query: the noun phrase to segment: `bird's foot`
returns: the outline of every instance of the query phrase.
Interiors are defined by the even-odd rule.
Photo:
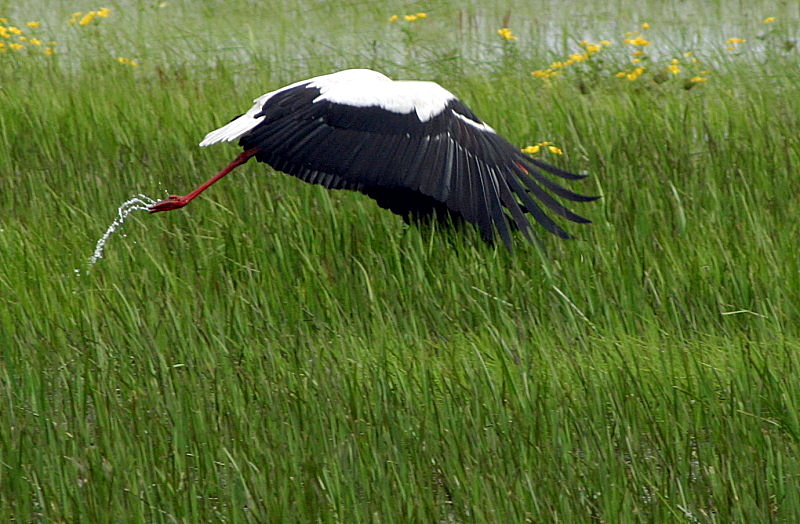
[[[171,195],[166,199],[158,202],[147,208],[148,212],[153,213],[178,209],[189,203],[190,199],[180,195]]]

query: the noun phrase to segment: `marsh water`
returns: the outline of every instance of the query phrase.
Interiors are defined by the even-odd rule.
[[[441,1],[427,3],[425,20],[388,22],[390,15],[403,15],[409,4],[365,0],[345,3],[303,0],[288,4],[274,1],[252,2],[250,8],[232,7],[225,2],[156,1],[124,0],[108,3],[111,15],[84,28],[67,24],[76,7],[72,1],[31,0],[8,8],[4,15],[20,26],[30,20],[42,21],[42,29],[59,42],[57,50],[63,60],[69,57],[70,48],[92,45],[98,52],[137,58],[142,64],[219,63],[280,70],[284,64],[296,72],[298,63],[307,63],[309,69],[352,67],[423,69],[424,63],[459,58],[478,68],[497,59],[509,50],[495,32],[502,27],[510,27],[518,38],[513,44],[519,51],[520,67],[536,69],[543,59],[574,51],[579,40],[621,42],[625,33],[640,30],[642,23],[649,23],[650,50],[654,55],[693,51],[710,58],[725,54],[725,40],[734,37],[747,39],[747,53],[764,53],[773,39],[785,45],[796,44],[800,34],[800,2],[732,1],[717,0],[568,2],[558,1],[457,2]],[[775,18],[773,24],[764,24],[766,18]],[[386,35],[397,37],[388,45]],[[114,39],[103,36],[113,30]]]

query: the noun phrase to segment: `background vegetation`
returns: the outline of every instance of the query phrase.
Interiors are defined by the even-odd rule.
[[[800,203],[800,95],[798,91],[800,14],[793,2],[611,2],[565,6],[563,2],[482,4],[350,2],[235,2],[116,2],[104,6],[70,2],[0,2],[5,47],[0,57],[0,520],[27,522],[791,522],[800,519],[800,368],[800,263],[797,255]],[[251,162],[181,212],[135,215],[109,243],[106,256],[87,272],[86,260],[121,202],[140,192],[156,198],[187,191],[234,158],[236,147],[196,148],[204,134],[248,107],[252,98],[289,82],[349,67],[371,67],[397,78],[428,78],[444,84],[516,145],[553,141],[563,153],[539,152],[548,161],[593,175],[572,188],[604,198],[580,208],[595,224],[569,228],[578,240],[544,239],[547,253],[518,241],[514,253],[484,244],[476,232],[410,228],[359,194],[325,191]],[[530,75],[602,41],[612,44],[545,77]]]

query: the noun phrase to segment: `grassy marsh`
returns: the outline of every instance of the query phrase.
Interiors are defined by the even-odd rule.
[[[21,521],[238,522],[789,522],[799,519],[800,260],[795,251],[800,232],[800,97],[798,93],[798,8],[751,3],[736,12],[722,2],[682,14],[658,3],[615,2],[596,10],[597,30],[586,7],[567,15],[549,3],[537,11],[511,2],[509,9],[363,2],[323,8],[309,1],[285,11],[243,1],[230,3],[124,2],[109,4],[112,14],[88,27],[69,26],[71,3],[0,5],[6,26],[41,20],[42,40],[59,41],[52,57],[31,49],[0,54],[5,77],[0,98],[0,519]],[[395,77],[437,79],[519,147],[550,139],[566,153],[546,160],[593,175],[573,188],[605,198],[580,208],[595,224],[570,228],[577,240],[546,239],[547,255],[518,241],[514,254],[482,243],[477,232],[409,228],[361,195],[324,191],[251,162],[181,212],[134,216],[90,273],[77,275],[121,202],[140,191],[154,197],[187,190],[234,158],[236,147],[196,148],[204,133],[248,107],[252,97],[299,78],[354,66],[378,68]],[[529,74],[578,50],[579,40],[614,39],[604,62],[545,81]],[[621,34],[651,24],[650,72],[634,82],[613,76],[631,60]],[[708,81],[688,89],[677,77],[658,84],[651,74],[688,50],[708,64]],[[412,25],[391,25],[388,16],[422,11],[429,17]],[[504,42],[495,31],[507,24],[520,40]],[[729,36],[747,39],[734,53],[724,49]],[[703,32],[716,17],[726,22]]]

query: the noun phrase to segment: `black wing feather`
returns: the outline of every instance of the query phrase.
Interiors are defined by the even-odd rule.
[[[449,196],[452,180],[456,154],[457,145],[449,135],[445,143],[445,152],[443,164],[438,179],[437,183],[433,185],[430,193],[432,197],[441,202],[446,202]]]
[[[497,182],[497,177],[492,168],[481,167],[481,169],[487,196],[487,202],[490,212],[491,220],[495,229],[498,231],[507,249],[511,250],[511,237],[507,219],[503,212]]]
[[[549,164],[533,158],[527,158],[528,161],[536,166],[562,178],[570,180],[580,180],[586,178],[587,175],[582,175],[568,172],[558,168]]]
[[[549,232],[562,238],[570,238],[568,234],[549,217],[529,195],[525,189],[515,177],[508,177],[507,180],[511,188],[520,199],[524,205],[527,212],[531,213],[536,220]]]
[[[499,180],[500,197],[504,205],[510,212],[514,221],[514,225],[521,231],[528,241],[533,242],[539,240],[525,216],[518,202],[514,197],[504,178]]]
[[[475,157],[471,155],[470,159],[475,175],[472,179],[474,195],[474,205],[473,210],[477,216],[477,221],[480,230],[485,239],[489,241],[493,240],[493,233],[492,222],[490,214],[491,210],[491,204],[487,187],[488,181],[481,169],[482,163]]]

